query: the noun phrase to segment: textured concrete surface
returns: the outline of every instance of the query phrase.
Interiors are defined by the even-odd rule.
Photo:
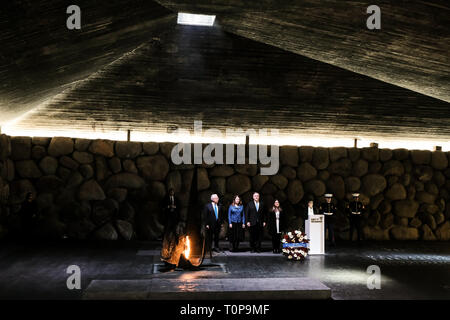
[[[330,289],[317,280],[310,278],[264,278],[200,279],[153,279],[147,280],[93,280],[83,295],[83,299],[121,299],[188,300],[233,300],[258,300],[262,299],[267,300],[292,299],[328,299],[331,295]]]

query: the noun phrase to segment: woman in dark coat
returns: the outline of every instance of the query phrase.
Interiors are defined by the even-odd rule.
[[[278,200],[275,200],[273,206],[269,212],[268,217],[269,227],[269,231],[272,237],[272,241],[273,253],[281,253],[281,234],[285,227],[284,220],[284,214],[282,209]]]

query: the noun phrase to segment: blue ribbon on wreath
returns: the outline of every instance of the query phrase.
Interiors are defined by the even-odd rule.
[[[308,244],[306,243],[283,243],[283,248],[287,248],[292,247],[294,248],[299,247],[303,247],[307,248]]]

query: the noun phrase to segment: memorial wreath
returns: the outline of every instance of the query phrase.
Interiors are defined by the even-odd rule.
[[[282,248],[283,255],[287,256],[288,260],[304,260],[307,255],[309,250],[308,246],[309,240],[305,234],[298,230],[294,230],[296,231],[286,233],[281,240],[282,242],[283,250]]]

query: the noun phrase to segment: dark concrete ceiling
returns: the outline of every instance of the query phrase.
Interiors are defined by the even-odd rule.
[[[450,103],[450,4],[449,0],[435,0],[431,1],[415,0],[402,1],[398,0],[380,0],[375,3],[351,0],[292,0],[288,1],[272,0],[257,1],[229,0],[157,0],[172,10],[217,15],[217,20],[223,29],[241,36],[268,44],[386,82],[446,101]],[[381,9],[381,30],[370,30],[366,28],[367,8],[371,4],[377,4]]]
[[[74,1],[54,0],[32,1],[21,1],[15,0],[2,3],[0,14],[0,125],[35,107],[40,103],[65,89],[75,81],[81,80],[92,74],[154,36],[167,27],[176,23],[176,14],[152,1],[139,0],[121,1],[117,0],[101,1],[80,0],[75,2],[81,9],[82,30],[67,30],[66,19],[70,16],[65,11]]]
[[[382,31],[365,30],[365,4],[348,1],[290,1],[290,6],[270,0],[259,2],[195,0],[195,6],[183,1],[159,1],[172,10],[217,14],[218,23],[212,28],[176,25],[176,13],[152,1],[79,1],[82,10],[82,31],[66,30],[66,8],[71,2],[58,0],[35,3],[15,0],[0,15],[0,40],[3,46],[0,50],[0,125],[30,109],[34,110],[14,124],[16,129],[35,128],[50,131],[67,130],[104,132],[130,129],[142,132],[167,132],[167,128],[192,128],[193,120],[203,120],[206,127],[277,128],[292,136],[307,134],[385,137],[450,140],[448,32],[441,23],[447,22],[445,4],[411,1],[410,12],[398,5],[382,2]]]
[[[100,72],[79,83],[76,87],[52,99],[48,105],[40,108],[20,123],[21,128],[45,128],[53,131],[69,128],[81,131],[99,130],[125,132],[128,128],[136,132],[167,133],[167,129],[176,127],[192,129],[194,120],[202,120],[205,128],[210,127],[224,130],[228,128],[277,128],[284,135],[336,135],[357,136],[361,135],[407,137],[432,137],[442,139],[450,137],[448,103],[429,97],[327,64],[224,32],[219,28],[204,28],[175,25],[172,29],[160,34],[158,39],[150,41],[128,55],[105,68]]]

